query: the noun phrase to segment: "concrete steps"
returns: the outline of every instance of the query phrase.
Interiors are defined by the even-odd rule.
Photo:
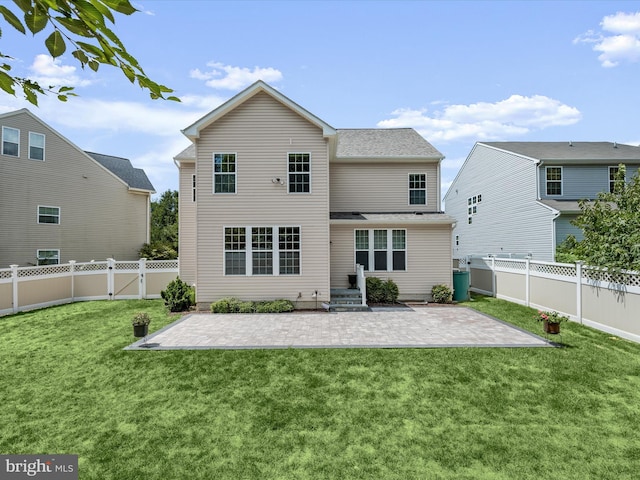
[[[331,299],[330,303],[323,303],[323,308],[331,312],[367,311],[369,311],[369,307],[366,305],[362,305],[362,296],[360,290],[356,289],[341,289],[331,289],[330,293]]]

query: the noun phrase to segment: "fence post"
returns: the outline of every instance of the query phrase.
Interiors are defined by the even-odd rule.
[[[140,258],[139,261],[139,299],[146,299],[146,258]]]
[[[576,292],[576,313],[577,319],[581,324],[583,323],[582,312],[582,273],[583,261],[576,261],[576,281],[577,285]]]
[[[527,258],[525,262],[526,269],[525,276],[525,290],[526,288],[525,297],[525,304],[528,308],[530,305],[530,258]]]
[[[71,280],[71,301],[74,302],[75,300],[75,274],[74,276],[75,271],[75,267],[76,261],[74,260],[69,260]]]
[[[111,258],[107,258],[107,282],[108,296],[108,300],[113,300],[115,297],[114,293],[115,289],[115,283],[114,279],[115,275],[115,259]]]
[[[493,297],[497,297],[496,284],[495,260],[495,256],[491,256],[491,261],[492,281],[492,293]]]
[[[10,266],[12,273],[12,303],[13,313],[18,313],[18,265],[14,264]]]

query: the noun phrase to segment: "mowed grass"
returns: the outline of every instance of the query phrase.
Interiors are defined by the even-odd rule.
[[[122,348],[134,341],[130,320],[137,311],[147,311],[152,317],[151,332],[176,319],[167,315],[159,300],[75,303],[0,319],[0,453],[77,453],[81,479],[541,479],[626,479],[640,476],[640,346],[575,324],[563,324],[563,348],[331,349],[152,351],[126,351]],[[479,297],[468,306],[539,333],[540,325],[532,321],[533,310],[491,298]]]

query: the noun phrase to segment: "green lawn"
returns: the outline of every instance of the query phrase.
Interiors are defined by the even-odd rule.
[[[78,453],[80,479],[346,479],[350,478],[383,479],[613,479],[638,478],[640,467],[640,346],[575,324],[563,324],[563,348],[340,349],[276,350],[123,351],[133,340],[130,318],[141,309],[152,315],[152,332],[172,321],[158,300],[77,303],[0,319],[0,453]],[[533,310],[491,298],[478,297],[469,306],[539,333],[541,326],[532,320]]]

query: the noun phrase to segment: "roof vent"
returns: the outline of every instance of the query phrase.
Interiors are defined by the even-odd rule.
[[[614,141],[613,144],[613,148],[619,148],[617,146],[617,142]]]
[[[572,141],[569,141],[569,146],[572,147],[573,145]]]

